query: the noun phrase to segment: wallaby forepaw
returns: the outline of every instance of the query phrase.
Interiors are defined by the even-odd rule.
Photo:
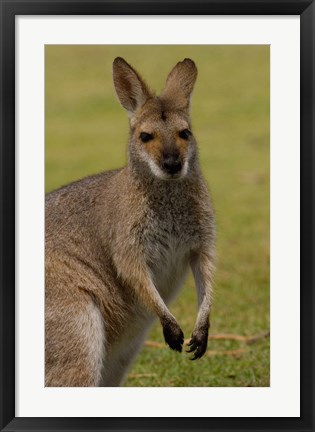
[[[165,341],[169,346],[171,349],[180,352],[182,351],[182,347],[184,342],[184,335],[181,329],[177,323],[175,322],[166,322],[164,323],[163,324],[163,332],[165,340]]]
[[[208,327],[206,328],[200,329],[193,332],[190,342],[189,341],[188,345],[190,348],[186,352],[194,354],[191,360],[195,360],[201,358],[204,354],[206,352],[208,340]]]

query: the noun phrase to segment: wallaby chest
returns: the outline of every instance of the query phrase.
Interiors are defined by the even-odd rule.
[[[148,209],[145,215],[144,222],[145,228],[142,233],[143,237],[144,247],[146,251],[147,262],[153,277],[157,289],[165,300],[171,299],[176,293],[182,284],[187,273],[188,268],[190,251],[199,242],[200,236],[200,222],[196,216],[196,212],[191,198],[184,188],[174,184],[164,190],[159,191],[148,203]]]

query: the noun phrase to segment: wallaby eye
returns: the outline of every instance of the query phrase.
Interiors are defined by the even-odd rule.
[[[191,134],[191,132],[187,129],[185,129],[179,132],[179,137],[183,139],[188,140],[188,139]]]
[[[140,134],[140,138],[142,142],[147,143],[149,141],[153,139],[153,134],[144,132],[141,132]]]

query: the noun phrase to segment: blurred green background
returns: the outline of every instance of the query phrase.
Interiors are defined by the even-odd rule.
[[[269,330],[269,46],[206,46],[88,46],[45,46],[45,86],[46,192],[72,181],[93,173],[122,166],[126,163],[126,152],[128,137],[128,116],[117,100],[112,82],[112,61],[117,56],[122,56],[137,69],[153,89],[160,91],[171,68],[186,56],[196,61],[199,73],[192,101],[192,122],[194,134],[198,140],[201,164],[212,194],[217,216],[217,266],[212,324],[210,334],[223,336],[209,341],[207,356],[195,362],[190,361],[187,353],[177,354],[164,346],[161,326],[156,323],[147,339],[158,343],[156,347],[145,346],[131,369],[125,384],[131,386],[269,386],[269,336],[260,338],[253,343],[231,338],[224,338],[225,334],[248,336],[260,335]],[[196,294],[191,274],[184,288],[171,306],[171,311],[177,318],[187,339],[192,332],[196,316]]]

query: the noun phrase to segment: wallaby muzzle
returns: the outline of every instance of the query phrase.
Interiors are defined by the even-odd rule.
[[[175,153],[173,154],[168,154],[164,155],[162,162],[162,169],[169,174],[173,175],[179,173],[180,170],[181,172],[182,166],[182,165],[179,154]]]

